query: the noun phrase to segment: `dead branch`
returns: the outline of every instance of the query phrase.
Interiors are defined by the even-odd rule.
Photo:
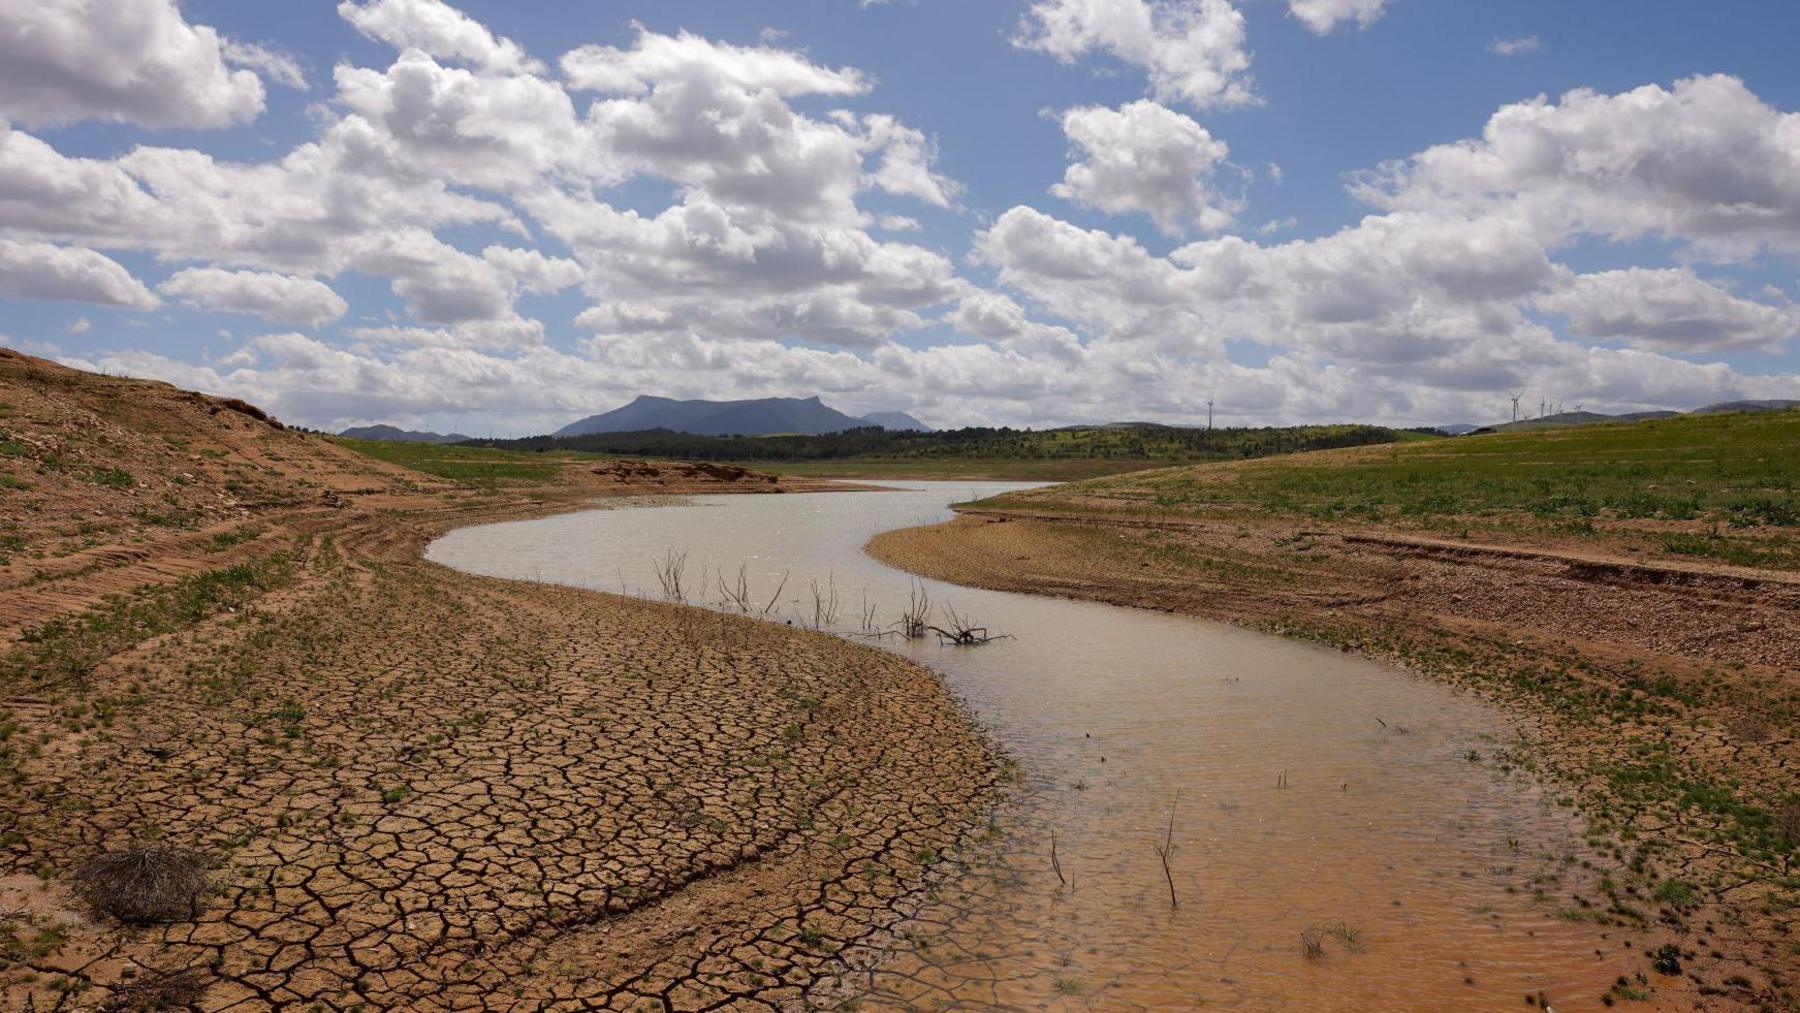
[[[943,609],[948,628],[928,624],[925,628],[937,634],[941,643],[949,643],[962,646],[975,646],[1001,639],[1014,639],[1005,635],[991,635],[987,628],[977,625],[974,620],[961,614],[952,606],[946,604]]]
[[[741,613],[747,614],[750,606],[747,578],[747,564],[741,564],[733,585],[727,586],[722,569],[718,576],[718,583],[721,596],[721,607],[737,609]]]
[[[652,559],[652,563],[661,586],[665,600],[676,602],[685,602],[685,592],[682,584],[687,558],[687,551],[678,553],[672,548],[667,550],[662,560]]]
[[[779,584],[761,611],[760,618],[766,619],[770,612],[775,606],[791,574],[791,570],[785,571]]]
[[[834,574],[828,574],[828,583],[823,586],[814,578],[809,579],[813,608],[812,629],[817,630],[827,629],[835,626],[839,610],[839,597]]]
[[[920,581],[914,580],[909,592],[909,601],[901,617],[894,625],[895,629],[903,638],[911,640],[923,639],[927,630],[932,608],[929,594]]]
[[[1167,882],[1172,910],[1178,908],[1178,903],[1170,865],[1170,857],[1173,850],[1172,837],[1176,806],[1179,800],[1179,791],[1177,791],[1175,798],[1172,802],[1164,844],[1155,847],[1161,861]]]

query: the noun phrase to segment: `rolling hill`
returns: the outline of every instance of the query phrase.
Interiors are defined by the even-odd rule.
[[[380,424],[370,426],[354,427],[343,430],[338,435],[342,437],[365,440],[446,444],[460,443],[471,438],[461,434],[441,434],[433,432],[405,430],[391,425]]]

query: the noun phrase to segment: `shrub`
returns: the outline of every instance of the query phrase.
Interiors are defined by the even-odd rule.
[[[122,850],[102,853],[82,864],[76,871],[76,890],[83,900],[97,912],[132,925],[148,925],[194,917],[210,884],[207,859],[200,852],[180,847],[135,844]]]

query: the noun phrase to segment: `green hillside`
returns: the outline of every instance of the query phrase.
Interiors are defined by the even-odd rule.
[[[1557,536],[1622,538],[1668,553],[1710,557],[1748,565],[1795,565],[1800,519],[1800,411],[1689,416],[1638,422],[1515,432],[1148,471],[1002,497],[999,504],[1093,512],[1188,516],[1287,516],[1449,532],[1502,531]]]

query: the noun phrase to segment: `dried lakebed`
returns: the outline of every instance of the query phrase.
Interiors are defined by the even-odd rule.
[[[877,965],[852,976],[872,1005],[1151,1008],[1512,1008],[1546,1001],[1559,1010],[1599,1009],[1608,993],[1639,1008],[1682,1005],[1682,980],[1654,974],[1640,937],[1581,918],[1583,898],[1601,895],[1579,817],[1551,793],[1492,759],[1521,741],[1505,716],[1488,705],[1385,664],[1189,617],[920,581],[865,556],[861,546],[881,531],[947,520],[949,503],[1019,487],[997,483],[906,483],[900,490],[756,497],[707,496],[460,529],[431,544],[428,559],[474,573],[661,598],[670,553],[682,554],[685,600],[731,611],[741,566],[751,614],[813,627],[837,598],[830,631],[853,638],[895,622],[922,588],[943,626],[948,607],[1009,638],[973,648],[888,637],[873,641],[938,671],[1018,766],[1020,789],[996,817],[998,832],[907,926]]]

